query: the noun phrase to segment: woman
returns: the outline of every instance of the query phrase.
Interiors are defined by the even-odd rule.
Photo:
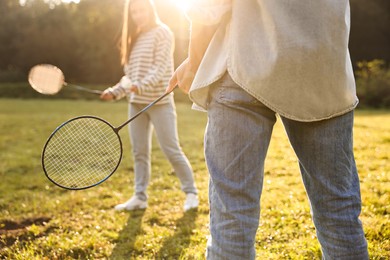
[[[125,4],[124,19],[122,31],[121,52],[121,61],[124,68],[125,75],[114,87],[106,89],[100,97],[104,100],[116,100],[128,95],[129,101],[129,117],[135,115],[147,105],[163,94],[173,71],[173,52],[174,42],[172,33],[167,26],[160,22],[154,7],[150,0],[127,0]],[[151,173],[151,155],[152,133],[154,128],[163,152],[169,160],[181,183],[181,188],[186,194],[186,200],[184,206],[185,211],[198,207],[197,189],[195,185],[191,165],[181,149],[178,138],[175,107],[172,93],[143,113],[129,125],[130,138],[133,150],[135,179],[135,194],[126,202],[116,206],[115,210],[126,210],[143,209],[147,207],[147,190]]]

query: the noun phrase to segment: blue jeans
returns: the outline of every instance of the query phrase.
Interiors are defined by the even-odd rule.
[[[194,180],[193,171],[190,163],[180,146],[177,128],[177,117],[174,103],[168,103],[166,104],[158,104],[149,108],[149,109],[137,117],[134,121],[129,124],[129,129],[133,152],[134,162],[135,184],[135,195],[142,200],[148,200],[147,189],[149,184],[151,175],[151,159],[152,137],[153,129],[155,131],[158,141],[163,152],[168,159],[172,166],[176,175],[180,179],[181,187],[184,193],[198,193]],[[143,109],[147,105],[141,104],[130,104],[129,111],[129,117],[133,116]]]
[[[264,169],[264,163],[276,117],[275,113],[243,90],[232,81],[228,75],[210,89],[208,112],[208,122],[205,137],[205,150],[206,160],[210,175],[209,190],[210,216],[210,230],[211,234],[207,247],[207,259],[255,259],[255,236],[259,225],[260,209],[260,197],[262,192]],[[298,122],[285,118],[281,118],[292,146],[299,160],[299,164],[303,180],[310,202],[312,216],[324,259],[368,259],[367,244],[359,217],[361,209],[360,187],[353,152],[352,141],[353,111],[342,116],[316,122]]]

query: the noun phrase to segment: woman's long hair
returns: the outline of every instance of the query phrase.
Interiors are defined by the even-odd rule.
[[[132,3],[138,1],[142,1],[146,3],[148,7],[150,15],[150,21],[149,21],[151,25],[156,25],[160,23],[160,20],[157,14],[156,9],[153,3],[149,0],[126,0],[125,2],[123,18],[122,34],[121,35],[120,48],[121,64],[123,65],[127,64],[131,50],[140,32],[140,30],[135,23],[132,18],[130,14],[130,7]]]

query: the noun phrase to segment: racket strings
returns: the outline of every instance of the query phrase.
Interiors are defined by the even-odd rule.
[[[48,142],[45,148],[43,156],[44,160],[44,167],[47,175],[52,181],[61,186],[76,189],[88,187],[96,184],[104,180],[114,172],[120,161],[121,157],[121,144],[119,138],[110,125],[98,119],[86,117],[71,121],[61,126],[54,134]]]
[[[29,77],[29,81],[32,87],[39,92],[45,94],[54,94],[58,92],[62,87],[64,83],[64,78],[63,74],[61,70],[54,66],[48,65],[36,65],[30,72]]]

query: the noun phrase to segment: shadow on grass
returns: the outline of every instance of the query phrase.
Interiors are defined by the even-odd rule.
[[[196,209],[194,209],[184,213],[183,217],[177,220],[175,233],[171,236],[164,239],[163,244],[161,248],[157,254],[156,259],[178,259],[182,256],[185,249],[189,247],[191,239],[190,239],[193,231],[196,225],[196,220],[198,213]]]
[[[142,223],[142,219],[145,213],[145,210],[137,210],[129,212],[128,219],[126,224],[120,232],[118,237],[116,241],[115,240],[116,244],[112,251],[111,255],[109,259],[130,259],[131,256],[136,254],[135,243],[137,237],[142,231],[141,227]]]
[[[184,213],[182,217],[176,221],[175,225],[176,227],[175,232],[173,235],[166,238],[162,241],[163,245],[155,257],[155,259],[179,259],[185,249],[189,247],[191,239],[191,236],[196,225],[196,221],[198,214],[197,210],[191,210]],[[142,233],[142,220],[146,210],[137,210],[129,213],[127,223],[120,232],[118,238],[114,241],[116,244],[112,251],[109,259],[132,259],[132,257],[143,255],[142,249],[137,249],[135,245],[138,235]]]
[[[1,258],[1,249],[4,247],[10,247],[17,241],[21,242],[28,241],[32,241],[36,239],[47,235],[57,228],[48,226],[49,221],[50,222],[51,218],[45,217],[39,217],[35,218],[29,218],[19,222],[11,220],[0,220],[0,260]],[[27,229],[33,225],[40,226],[44,226],[46,227],[44,232],[37,234],[35,234]]]

